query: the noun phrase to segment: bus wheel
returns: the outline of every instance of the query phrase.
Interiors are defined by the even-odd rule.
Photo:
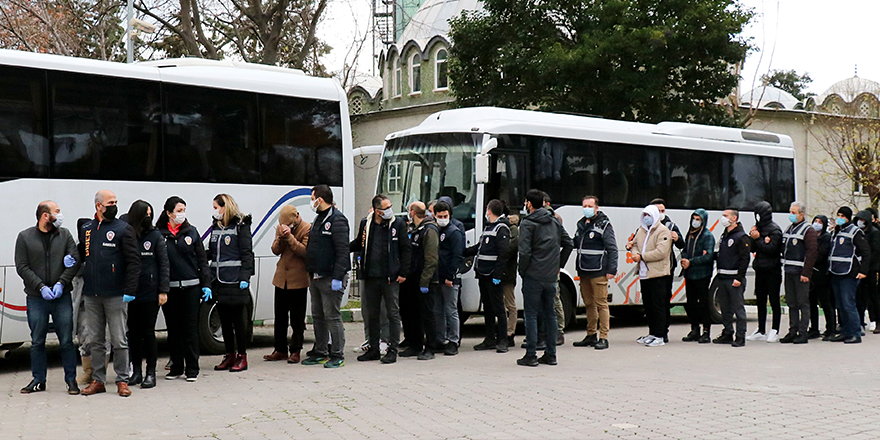
[[[562,280],[560,280],[560,300],[562,304],[565,323],[564,328],[568,328],[574,325],[576,320],[576,300],[572,288],[569,283]]]
[[[711,319],[714,324],[718,324],[722,323],[722,315],[720,303],[718,301],[717,296],[718,288],[717,284],[714,279],[710,286],[708,295],[710,307],[709,308],[710,315]]]
[[[204,302],[200,304],[199,321],[199,329],[200,351],[204,354],[216,355],[225,353],[225,348],[219,315],[216,302]]]

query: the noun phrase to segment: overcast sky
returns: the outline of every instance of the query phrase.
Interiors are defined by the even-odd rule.
[[[762,50],[750,54],[744,66],[742,91],[750,90],[757,77],[771,69],[793,69],[801,73],[809,73],[813,81],[808,90],[819,95],[836,82],[853,76],[857,64],[859,77],[880,81],[880,60],[876,47],[880,2],[876,0],[739,0],[746,6],[754,9],[756,15],[744,35],[753,38],[752,44]],[[342,69],[347,50],[358,35],[363,35],[370,23],[370,0],[331,0],[320,36],[335,48],[325,60],[328,69],[335,71]],[[370,62],[372,53],[369,42],[363,49],[359,71],[371,73]]]

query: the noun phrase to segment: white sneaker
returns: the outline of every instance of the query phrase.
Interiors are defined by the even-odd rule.
[[[653,339],[649,342],[644,345],[648,347],[653,347],[664,346],[665,344],[663,338],[654,337],[652,336]]]
[[[771,343],[778,342],[779,338],[777,330],[772,329],[767,332],[766,341],[766,342]]]
[[[380,341],[380,355],[385,355],[387,352],[388,344],[384,341]]]
[[[867,329],[868,331],[873,332],[877,327],[877,326],[876,322],[873,321],[868,324]]]
[[[643,336],[637,339],[637,342],[640,344],[646,344],[652,341],[655,338],[651,335],[645,335],[647,336]]]
[[[370,346],[369,341],[364,341],[359,347],[355,347],[353,350],[354,353],[358,353],[360,354],[365,353],[370,350]]]
[[[748,341],[765,341],[767,340],[767,336],[763,333],[762,333],[757,330],[755,330],[752,334],[746,337],[747,342]]]

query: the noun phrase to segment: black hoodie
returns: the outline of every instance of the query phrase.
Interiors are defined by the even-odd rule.
[[[767,201],[761,201],[755,206],[756,226],[760,234],[759,238],[753,240],[755,256],[752,267],[756,270],[777,270],[781,268],[782,239],[782,230],[772,219],[772,207]],[[769,241],[765,240],[769,237]]]
[[[822,281],[826,279],[828,274],[828,260],[831,248],[831,234],[827,231],[828,223],[828,218],[823,215],[819,215],[813,218],[813,224],[818,220],[822,223],[822,228],[817,237],[817,257],[813,268],[814,272],[814,280],[818,281]]]
[[[518,247],[519,255],[519,271],[521,276],[544,282],[555,282],[558,277],[559,269],[564,266],[573,248],[573,242],[556,217],[548,210],[543,207],[532,212],[522,220],[520,227],[520,234]]]
[[[880,255],[880,231],[874,225],[872,221],[872,215],[870,211],[866,210],[860,210],[854,217],[854,222],[858,227],[858,220],[862,220],[866,226],[862,229],[868,242],[872,256]],[[873,272],[880,270],[880,258],[872,258],[868,269]]]

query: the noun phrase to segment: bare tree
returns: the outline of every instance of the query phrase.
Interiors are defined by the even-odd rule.
[[[843,181],[838,191],[852,196],[848,199],[856,205],[861,194],[869,199],[871,206],[877,207],[880,200],[880,119],[859,116],[841,115],[821,115],[816,117],[811,133],[827,154],[831,170],[830,180]]]

